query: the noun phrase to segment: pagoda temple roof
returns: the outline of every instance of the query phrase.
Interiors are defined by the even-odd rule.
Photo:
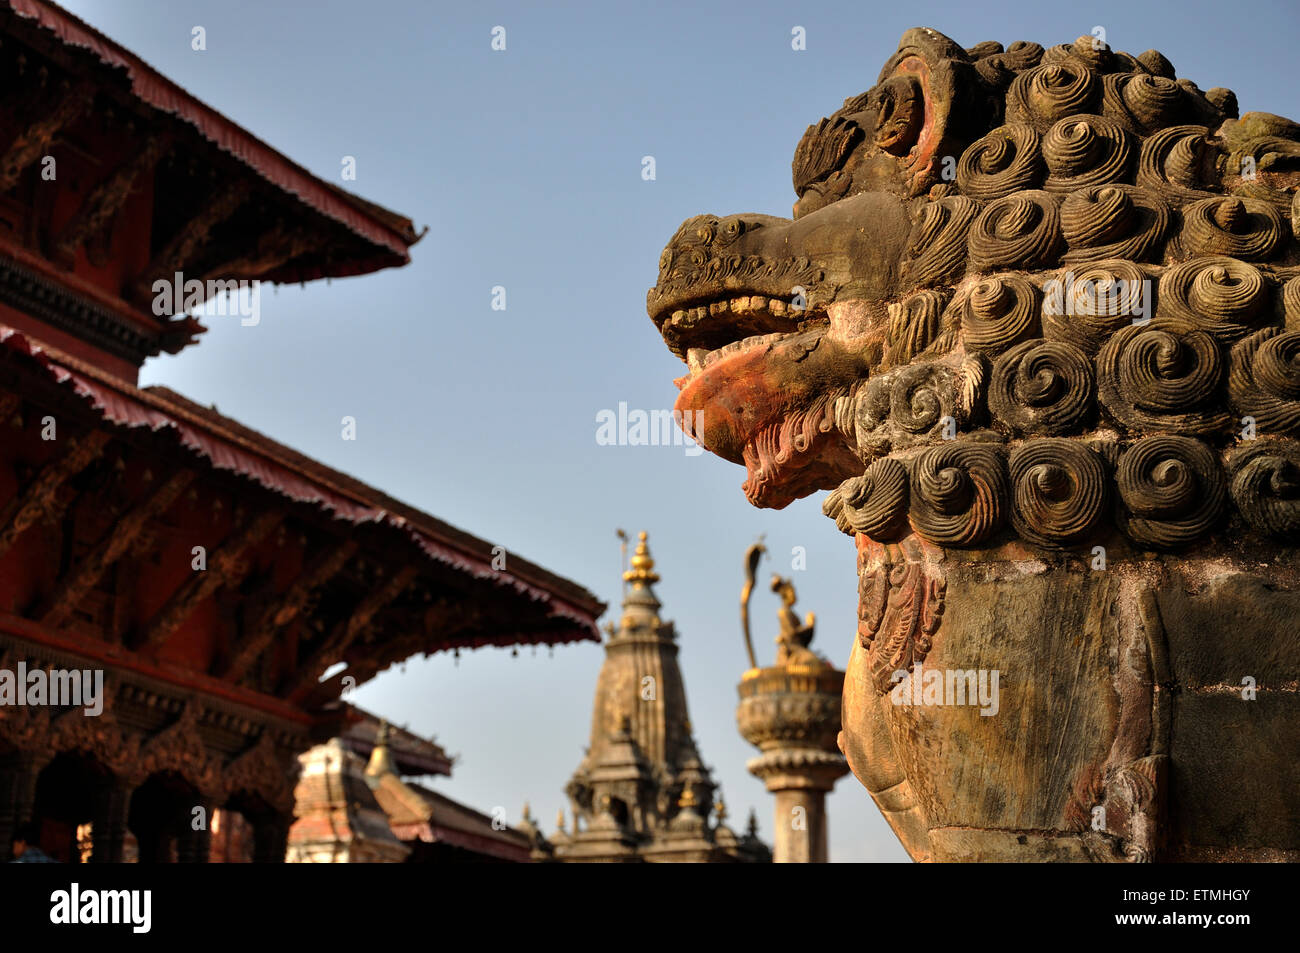
[[[376,800],[388,816],[390,826],[398,839],[406,842],[418,840],[428,843],[439,843],[514,862],[528,862],[532,843],[527,835],[513,827],[494,828],[492,817],[421,785],[399,779],[394,775],[386,775],[374,790]]]
[[[440,775],[451,776],[454,759],[437,742],[422,737],[400,726],[389,724],[378,716],[351,703],[339,702],[343,718],[350,723],[339,736],[346,747],[367,760],[380,741],[381,725],[387,725],[386,746],[398,771],[403,776]]]
[[[159,448],[191,458],[184,465],[254,483],[293,503],[309,506],[327,519],[327,525],[351,524],[352,532],[369,526],[394,557],[406,547],[426,567],[420,571],[436,576],[466,577],[498,594],[493,601],[510,619],[508,628],[495,618],[448,635],[435,634],[415,651],[430,652],[487,645],[558,644],[576,641],[600,641],[595,621],[606,606],[586,589],[509,552],[503,569],[492,568],[499,551],[491,544],[383,493],[164,387],[138,388],[123,379],[13,329],[0,325],[0,370],[8,368],[61,393],[82,409],[94,427],[109,428],[123,439],[149,434]],[[412,654],[409,646],[400,657]]]
[[[261,276],[266,280],[293,282],[361,274],[409,262],[408,248],[420,239],[411,220],[319,178],[164,75],[136,55],[62,7],[45,0],[0,0],[11,13],[49,33],[62,45],[89,64],[96,63],[122,72],[131,95],[143,106],[159,115],[178,118],[191,128],[194,139],[204,141],[209,148],[223,152],[267,182],[369,244],[371,254],[340,260],[294,261]]]
[[[93,27],[48,0],[0,0],[0,245],[0,320],[23,329],[38,321],[55,333],[42,338],[133,381],[146,358],[187,348],[205,329],[193,314],[198,303],[256,282],[287,283],[360,275],[410,262],[409,248],[421,239],[411,220],[318,177],[191,94]],[[187,289],[163,296],[158,285]]]

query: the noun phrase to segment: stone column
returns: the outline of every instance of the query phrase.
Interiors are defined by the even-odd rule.
[[[774,831],[774,863],[826,863],[828,858],[825,795],[848,770],[841,756],[813,749],[773,750],[751,760],[748,765],[749,771],[764,781],[768,791],[775,795]]]
[[[775,796],[773,860],[778,863],[824,863],[828,860],[825,797],[839,778],[848,773],[848,766],[835,741],[840,728],[840,698],[844,674],[818,659],[748,670],[738,688],[741,701],[736,714],[741,734],[762,753],[748,762],[747,767]]]

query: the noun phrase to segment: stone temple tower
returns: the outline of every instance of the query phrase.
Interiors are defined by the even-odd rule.
[[[771,856],[754,835],[738,837],[723,825],[726,818],[715,820],[715,783],[702,761],[691,730],[674,626],[659,617],[660,604],[651,586],[660,579],[642,531],[629,570],[623,574],[627,586],[618,627],[607,626],[606,657],[596,685],[589,749],[566,788],[574,819],[573,830],[553,837],[554,858],[563,861],[660,861],[713,862],[766,861]]]

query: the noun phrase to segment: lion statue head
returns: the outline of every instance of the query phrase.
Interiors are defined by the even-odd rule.
[[[1205,770],[1227,713],[1177,708],[1170,689],[1296,683],[1300,648],[1277,624],[1300,610],[1300,324],[1300,125],[1269,113],[1240,114],[1231,90],[1197,88],[1155,50],[1132,56],[1089,36],[1061,45],[982,43],[967,50],[931,28],[907,31],[873,87],[809,128],[795,150],[793,215],[699,215],[684,222],[664,249],[646,307],[667,346],[687,364],[676,402],[706,450],[746,467],[745,494],[754,506],[780,508],[817,490],[830,490],[823,509],[857,543],[861,584],[858,636],[846,681],[842,749],[915,858],[983,859],[1055,852],[1067,859],[1239,856],[1242,842],[1289,856],[1300,849],[1293,768],[1268,820],[1237,817],[1192,775]],[[891,705],[891,691],[921,663],[963,665],[963,652],[1003,671],[1002,719]],[[1276,718],[1255,723],[1258,753],[1298,739],[1294,690]],[[1232,628],[1238,657],[1209,661],[1191,646],[1211,624]],[[978,749],[989,762],[979,779],[953,766]],[[1068,676],[1056,671],[1063,652],[1081,665]],[[1260,804],[1261,792],[1248,784],[1232,796]],[[1201,724],[1180,740],[1170,723]],[[1066,839],[1043,847],[1044,830]]]

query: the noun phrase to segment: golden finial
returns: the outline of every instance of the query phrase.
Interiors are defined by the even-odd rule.
[[[724,798],[720,792],[715,806],[715,810],[718,822],[720,824],[724,823],[728,815]]]
[[[683,809],[696,807],[697,802],[692,783],[688,781],[684,787],[678,802],[678,806]]]
[[[631,561],[632,568],[624,574],[623,579],[628,582],[643,584],[652,584],[658,582],[660,578],[653,570],[655,563],[649,551],[647,543],[647,533],[643,531],[639,533],[637,546]]]
[[[563,808],[559,808],[557,812],[556,825],[557,831],[562,832],[564,831],[565,819],[565,813]]]

